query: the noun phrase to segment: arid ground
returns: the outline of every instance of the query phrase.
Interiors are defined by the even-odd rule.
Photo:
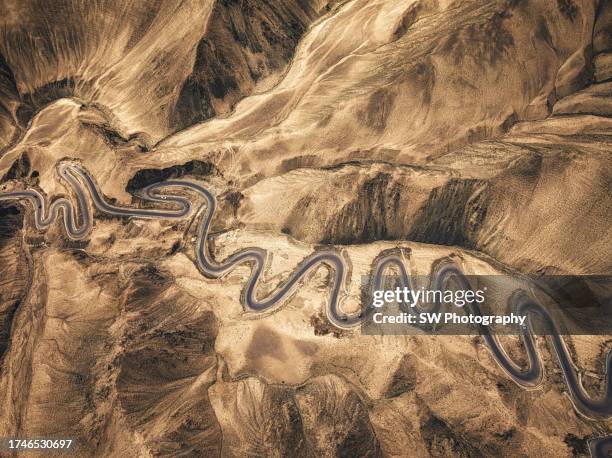
[[[0,0],[0,194],[34,188],[50,203],[63,196],[76,204],[75,192],[58,172],[58,164],[69,163],[88,171],[106,201],[120,208],[168,208],[172,205],[146,202],[140,193],[151,184],[178,178],[207,188],[218,200],[207,244],[218,261],[245,247],[259,247],[269,254],[259,294],[274,291],[313,251],[330,248],[342,254],[351,271],[343,311],[359,311],[362,297],[361,281],[381,253],[402,247],[411,270],[426,275],[439,260],[452,258],[470,274],[612,275],[612,3],[608,0],[32,0]],[[122,217],[98,210],[87,197],[94,227],[80,240],[68,236],[62,215],[38,229],[32,204],[25,200],[0,201],[0,438],[74,437],[78,456],[478,457],[589,457],[590,440],[612,434],[611,418],[590,418],[575,408],[547,337],[535,339],[545,372],[542,382],[528,390],[512,381],[496,362],[480,336],[370,335],[333,326],[325,312],[332,278],[330,265],[320,264],[301,280],[294,294],[264,312],[245,311],[240,297],[253,265],[243,264],[220,278],[207,278],[198,268],[195,248],[202,210],[181,219]],[[612,347],[612,335],[563,337],[585,390],[594,398],[604,396],[607,353]],[[516,335],[499,338],[517,365],[527,366],[524,348]],[[204,202],[191,192],[177,190],[197,207]]]

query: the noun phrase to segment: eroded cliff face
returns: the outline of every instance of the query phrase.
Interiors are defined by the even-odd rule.
[[[459,144],[498,135],[506,131],[518,120],[546,118],[551,102],[589,83],[591,45],[597,2],[571,2],[571,7],[545,2],[412,2],[401,4],[382,2],[349,2],[328,20],[319,22],[298,46],[293,64],[281,83],[267,93],[248,99],[238,107],[234,116],[195,127],[164,141],[160,147],[195,146],[205,150],[207,143],[229,139],[228,144],[242,152],[240,162],[248,164],[254,173],[273,173],[269,160],[284,160],[312,153],[326,163],[335,163],[349,159],[391,159],[395,162],[422,162]],[[231,140],[254,137],[258,140],[245,145]]]
[[[411,240],[428,243],[459,246],[480,251],[522,271],[533,273],[552,267],[558,273],[592,274],[610,272],[610,257],[600,257],[599,253],[609,253],[610,228],[607,222],[612,213],[609,195],[611,160],[606,148],[611,142],[606,132],[565,134],[565,128],[589,121],[566,115],[554,136],[537,133],[520,136],[510,133],[501,140],[475,143],[432,161],[427,167],[399,166],[387,164],[367,165],[355,163],[325,169],[307,168],[261,181],[243,191],[244,198],[238,211],[238,219],[248,227],[282,231],[302,240],[314,243],[354,244],[382,240]],[[553,117],[544,127],[558,121]],[[588,91],[610,89],[590,87]]]
[[[328,2],[320,0],[284,2],[281,6],[268,2],[208,1],[200,2],[151,0],[134,5],[131,1],[112,4],[102,1],[83,3],[68,1],[56,2],[51,8],[44,2],[5,2],[0,7],[2,31],[0,54],[0,88],[2,95],[2,145],[10,142],[16,132],[22,131],[34,114],[53,101],[66,97],[74,97],[88,104],[99,104],[109,110],[128,134],[143,133],[152,143],[173,132],[218,114],[226,114],[239,99],[255,91],[259,82],[264,88],[278,77],[292,57],[296,44],[313,21],[327,12]]]
[[[276,84],[292,57],[297,44],[310,25],[334,3],[323,0],[285,2],[281,4],[271,1],[237,1],[229,0],[216,3],[209,21],[207,33],[198,43],[192,72],[184,82],[174,108],[172,123],[176,130],[216,116],[226,115],[241,98],[255,92],[262,92]]]
[[[12,322],[14,315],[20,304],[27,294],[28,279],[28,264],[19,234],[23,221],[23,216],[20,210],[14,207],[1,209],[2,221],[0,225],[0,256],[2,260],[2,280],[0,302],[0,357],[1,359],[9,344]]]
[[[244,247],[258,246],[272,253],[262,289],[269,292],[321,243],[344,250],[352,272],[345,309],[357,310],[362,296],[360,281],[383,250],[405,248],[412,271],[427,274],[438,260],[452,256],[470,273],[610,273],[612,62],[612,8],[609,2],[580,0],[420,1],[218,1],[202,2],[58,2],[51,7],[34,2],[4,2],[0,9],[0,192],[36,187],[49,199],[75,196],[57,172],[56,163],[70,158],[89,170],[107,200],[121,206],[143,206],[137,192],[151,183],[180,178],[199,183],[218,197],[210,244],[219,260]],[[198,217],[177,221],[122,218],[95,212],[94,230],[83,242],[68,239],[60,219],[45,232],[35,230],[30,206],[3,202],[0,206],[0,437],[61,435],[77,438],[82,456],[472,456],[585,456],[588,439],[611,433],[611,422],[591,420],[575,413],[553,355],[540,340],[546,375],[541,386],[527,391],[514,384],[495,363],[481,338],[465,336],[366,336],[333,328],[323,313],[333,276],[324,265],[312,272],[288,301],[264,314],[244,313],[239,300],[250,270],[242,266],[218,281],[204,278],[193,263]],[[611,343],[604,338],[574,336],[565,340],[591,395],[603,392],[604,355]],[[527,365],[520,340],[506,336],[502,344],[517,362]]]

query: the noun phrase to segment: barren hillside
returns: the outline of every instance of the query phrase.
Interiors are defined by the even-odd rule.
[[[0,194],[33,189],[50,204],[63,197],[77,203],[78,195],[59,169],[62,163],[88,171],[108,206],[171,210],[172,204],[143,200],[143,189],[165,180],[185,180],[208,189],[218,201],[208,242],[217,261],[249,246],[268,252],[260,295],[272,292],[316,250],[335,250],[350,268],[343,311],[358,311],[363,297],[361,283],[382,253],[401,249],[412,272],[429,274],[441,260],[453,259],[468,273],[484,275],[612,275],[612,3],[604,0],[207,0],[50,2],[0,0]],[[67,212],[41,229],[27,200],[0,202],[0,437],[75,437],[80,456],[589,456],[589,440],[611,434],[610,418],[588,418],[575,407],[549,341],[539,336],[536,343],[545,373],[542,383],[528,391],[513,382],[495,361],[481,336],[369,335],[333,326],[325,312],[333,277],[329,262],[311,270],[286,300],[258,314],[240,305],[253,264],[244,264],[215,280],[203,275],[196,249],[205,200],[184,188],[171,194],[192,200],[194,211],[179,219],[129,217],[102,211],[87,195],[93,226],[83,239],[66,232]],[[582,385],[594,399],[604,395],[610,336],[564,336]],[[528,361],[518,337],[501,337],[507,353],[524,368]]]

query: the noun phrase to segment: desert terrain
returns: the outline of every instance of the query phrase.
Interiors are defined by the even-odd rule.
[[[331,249],[348,267],[341,312],[357,313],[363,305],[363,281],[381,254],[400,249],[412,273],[429,274],[441,260],[452,260],[471,275],[612,275],[612,3],[606,0],[252,0],[78,1],[0,0],[0,438],[66,437],[77,441],[77,456],[221,456],[568,457],[593,455],[593,441],[612,435],[612,418],[586,414],[577,404],[548,336],[535,337],[544,376],[536,386],[522,387],[503,371],[481,335],[364,335],[358,326],[343,328],[330,320],[328,298],[335,279],[329,261],[316,264],[284,299],[260,312],[244,308],[245,289],[255,262],[242,263],[216,277],[204,274],[198,251],[200,226],[209,203],[193,190],[176,188],[166,195],[191,201],[192,209],[181,218],[151,218],[105,210],[86,192],[85,207],[62,171],[66,164],[89,173],[102,200],[114,208],[173,211],[173,203],[144,199],[147,187],[170,180],[190,182],[211,192],[217,204],[205,242],[215,261],[227,259],[240,250],[255,247],[266,252],[258,296],[270,294],[315,253]],[[611,334],[563,336],[580,384],[592,399],[609,399]],[[34,189],[50,209],[64,199],[82,224],[89,212],[92,226],[79,238],[66,231],[67,211],[40,225],[34,200],[1,197]],[[524,345],[516,335],[498,339],[518,367],[528,366]]]

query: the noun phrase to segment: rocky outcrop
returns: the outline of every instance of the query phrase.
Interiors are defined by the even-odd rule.
[[[118,206],[148,206],[135,196],[147,185],[175,178],[196,182],[213,192],[218,204],[208,244],[218,261],[250,246],[269,252],[258,289],[262,296],[278,287],[321,244],[334,245],[350,266],[342,310],[358,310],[364,295],[361,281],[382,253],[401,252],[412,272],[429,272],[439,261],[453,258],[468,270],[496,275],[510,268],[526,273],[611,273],[611,163],[610,2],[588,0],[342,1],[310,0],[116,1],[111,11],[105,2],[59,2],[53,6],[30,0],[0,5],[0,189],[6,191],[35,187],[51,202],[61,196],[74,200],[74,190],[58,173],[57,164],[66,159],[90,171],[106,200]],[[324,313],[333,279],[328,265],[313,266],[281,305],[265,312],[246,312],[240,302],[252,262],[213,280],[198,270],[194,250],[201,211],[179,221],[92,213],[95,221],[86,242],[68,241],[60,219],[43,233],[35,229],[28,205],[1,204],[0,219],[0,437],[41,437],[57,433],[78,440],[77,456],[497,456],[506,454],[560,456],[585,453],[589,439],[611,432],[608,423],[577,416],[552,352],[541,352],[546,376],[533,390],[522,390],[499,368],[479,336],[367,335],[334,327]],[[583,384],[593,398],[601,389],[608,341],[590,336],[564,337]],[[520,339],[502,335],[503,348],[521,368],[528,364]],[[589,285],[576,280],[567,287],[592,303]]]
[[[212,456],[219,454],[222,441],[220,428],[208,398],[207,390],[215,380],[216,361],[214,347],[217,326],[212,312],[197,313],[197,303],[180,294],[173,286],[171,280],[152,266],[146,266],[134,273],[129,286],[124,293],[123,310],[127,319],[115,339],[120,352],[110,364],[117,370],[114,386],[108,385],[98,386],[99,390],[114,392],[122,414],[130,427],[143,436],[146,447],[154,454],[162,455],[187,454]]]
[[[509,135],[501,141],[476,143],[439,159],[429,167],[400,169],[378,164],[371,167],[353,164],[326,170],[308,168],[263,181],[243,192],[245,197],[238,211],[238,218],[246,227],[277,230],[310,243],[357,244],[380,240],[408,240],[443,245],[454,245],[479,251],[524,272],[535,272],[554,265],[558,273],[577,274],[596,274],[608,272],[610,268],[609,257],[599,255],[610,250],[601,241],[609,231],[606,221],[612,216],[612,208],[606,196],[610,180],[610,156],[599,146],[610,142],[595,121],[588,120],[598,132],[595,145],[587,132],[567,137],[565,146],[543,140],[537,129],[554,128],[554,133],[561,133],[570,126],[581,132],[575,118],[560,115],[534,128],[536,132],[523,135]],[[558,103],[560,109],[603,109],[610,98],[606,88],[593,86]],[[565,197],[559,205],[547,205],[561,194]],[[283,199],[277,198],[276,189],[283,189]],[[551,220],[560,224],[542,225]],[[528,128],[529,123],[522,123],[519,128]],[[260,194],[266,188],[270,194]]]
[[[27,153],[24,153],[20,155],[18,159],[14,161],[12,165],[0,180],[0,183],[10,180],[22,180],[28,177],[30,173],[30,162]]]
[[[594,84],[561,100],[554,105],[553,114],[554,115],[589,114],[608,117],[612,116],[612,82],[606,83]]]
[[[18,115],[18,109],[20,105],[19,95],[16,84],[15,78],[10,68],[0,52],[0,148],[8,144],[15,139],[21,126]]]
[[[407,238],[413,240],[427,243],[447,245],[457,245],[472,249],[476,245],[475,241],[481,228],[489,205],[487,187],[487,182],[476,180],[463,180],[451,179],[443,187],[434,189],[429,196],[427,202],[420,208],[412,225],[412,229]]]
[[[176,130],[216,116],[227,114],[239,100],[257,90],[263,91],[274,84],[290,61],[298,42],[313,21],[326,11],[326,5],[334,2],[311,0],[303,1],[291,0],[280,5],[270,0],[259,1],[251,0],[244,1],[222,0],[215,3],[205,36],[198,43],[194,65],[192,71],[183,84],[172,113],[172,124]]]
[[[326,376],[311,380],[307,385],[298,391],[297,399],[301,409],[305,432],[311,437],[314,456],[333,456],[346,457],[350,456],[377,457],[383,456],[381,448],[375,430],[370,422],[367,407],[356,392],[343,380],[336,376]]]
[[[374,429],[369,420],[368,409],[355,390],[343,379],[334,375],[316,377],[300,388],[269,385],[255,378],[235,382],[218,384],[212,388],[212,396],[217,399],[217,407],[221,408],[222,398],[228,411],[222,415],[225,436],[223,456],[264,456],[271,455],[304,457],[327,456],[339,456],[380,457],[382,453]]]
[[[104,105],[122,123],[129,135],[144,131],[154,142],[171,133],[215,115],[229,112],[237,101],[256,90],[258,83],[264,88],[279,76],[292,57],[296,44],[314,20],[327,11],[327,3],[318,0],[285,2],[281,9],[271,2],[240,2],[229,0],[209,0],[202,2],[175,0],[164,2],[146,1],[135,7],[131,2],[119,2],[105,21],[99,21],[100,14],[106,14],[104,4],[65,2],[56,5],[53,15],[48,15],[36,0],[26,2],[9,2],[3,7],[0,52],[0,146],[8,144],[24,128],[35,113],[50,103],[61,98],[74,97],[87,103]]]
[[[215,172],[215,168],[212,164],[196,160],[193,160],[181,165],[178,165],[162,169],[143,169],[138,171],[135,176],[129,180],[125,190],[131,193],[152,184],[166,180],[179,178],[188,175],[200,178],[208,177]]]
[[[236,177],[246,183],[279,173],[292,160],[314,155],[318,166],[337,164],[354,160],[379,160],[407,164],[422,164],[457,147],[502,135],[520,120],[546,118],[555,101],[589,84],[593,74],[591,49],[597,2],[585,1],[560,2],[552,7],[549,1],[474,1],[447,3],[420,1],[399,6],[392,2],[367,2],[358,0],[343,4],[336,13],[321,20],[300,43],[295,52],[295,62],[277,85],[269,91],[244,100],[230,117],[211,121],[165,139],[159,146],[159,157],[167,149],[182,148],[198,149],[208,156],[214,154],[210,147],[221,142],[233,153],[233,161],[219,166],[241,171]],[[354,30],[360,27],[369,38],[365,41]],[[367,8],[370,13],[367,20],[359,13]]]
[[[14,316],[29,287],[29,267],[20,236],[20,232],[23,222],[23,213],[16,207],[3,205],[0,209],[0,317],[0,364],[10,342],[11,331]]]

